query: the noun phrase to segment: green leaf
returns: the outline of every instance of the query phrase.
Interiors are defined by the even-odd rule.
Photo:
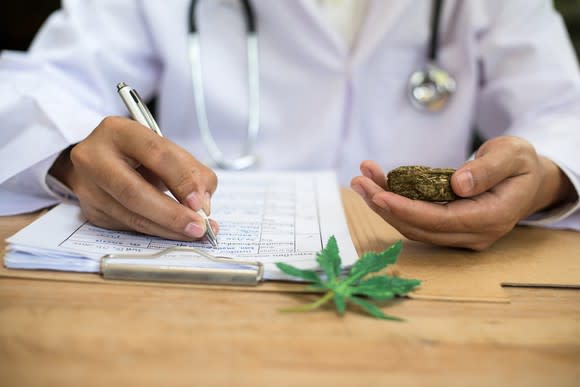
[[[371,315],[376,318],[387,320],[400,321],[405,321],[395,316],[390,316],[383,313],[382,310],[375,305],[362,299],[358,297],[351,297],[349,300],[358,305],[365,311]]]
[[[395,295],[402,296],[413,290],[420,285],[421,281],[413,279],[406,279],[397,277],[385,276],[377,276],[362,280],[361,280],[357,286],[352,290],[352,294],[364,295],[376,300],[382,301],[394,298]]]
[[[281,271],[291,276],[298,277],[303,279],[307,281],[313,282],[318,285],[323,284],[319,276],[316,272],[312,270],[308,270],[300,269],[294,266],[281,262],[277,262],[276,265]]]
[[[387,249],[380,253],[366,253],[353,265],[345,281],[349,284],[354,284],[363,277],[370,273],[376,272],[384,268],[390,264],[394,264],[397,260],[397,258],[400,253],[402,245],[402,241],[399,240]]]
[[[343,315],[345,313],[346,307],[345,297],[342,295],[335,293],[333,298],[337,311],[339,315]]]
[[[326,247],[322,251],[318,253],[316,259],[318,263],[326,275],[327,279],[327,283],[333,284],[340,275],[341,265],[341,259],[339,253],[339,251],[335,237],[331,236],[328,241]]]
[[[407,279],[385,275],[381,275],[365,278],[370,273],[374,273],[395,262],[401,250],[402,241],[397,242],[381,253],[367,253],[353,266],[346,278],[341,278],[341,261],[335,237],[331,237],[326,246],[317,256],[317,261],[327,277],[323,280],[314,270],[303,270],[284,263],[276,263],[277,267],[286,274],[304,279],[313,283],[306,289],[311,290],[326,290],[323,296],[311,303],[283,310],[290,312],[304,312],[316,309],[333,299],[338,315],[344,315],[348,302],[352,302],[374,317],[386,320],[401,320],[398,318],[384,314],[381,309],[372,303],[359,296],[363,296],[378,301],[386,301],[398,296],[403,296],[417,287],[422,282],[414,279]]]
[[[319,308],[325,304],[329,301],[334,298],[334,293],[331,291],[329,291],[320,298],[314,302],[308,304],[304,304],[296,307],[281,309],[281,311],[286,312],[306,312],[314,310]]]

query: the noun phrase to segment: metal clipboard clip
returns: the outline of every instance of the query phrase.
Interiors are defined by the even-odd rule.
[[[229,285],[256,286],[263,280],[264,272],[264,265],[260,262],[239,260],[227,257],[215,256],[196,248],[176,246],[148,254],[107,254],[100,258],[100,268],[103,278],[115,280],[149,281],[156,282],[188,283]],[[127,262],[132,259],[138,260],[148,259],[152,260],[159,259],[173,252],[190,252],[203,257],[212,262],[222,264],[211,267],[204,266],[198,267],[191,265],[186,266],[166,264],[150,264]],[[178,257],[177,259],[188,259],[185,257]]]

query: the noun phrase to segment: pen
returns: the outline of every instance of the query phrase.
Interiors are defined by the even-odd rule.
[[[123,82],[117,83],[117,90],[126,107],[134,120],[147,127],[160,136],[163,137],[162,133],[154,118],[147,107],[143,102],[136,90],[135,90]],[[218,245],[217,238],[210,225],[209,218],[203,209],[199,209],[197,212],[203,219],[206,227],[206,231],[205,235],[213,247],[217,247]]]

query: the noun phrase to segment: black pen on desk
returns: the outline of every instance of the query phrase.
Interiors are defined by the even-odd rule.
[[[143,102],[136,90],[135,90],[123,82],[117,83],[117,90],[126,107],[134,120],[147,127],[160,136],[163,137],[162,133],[154,118],[147,107]],[[217,247],[218,245],[217,238],[211,227],[209,220],[209,218],[203,209],[196,211],[203,219],[206,226],[206,231],[205,235],[213,247]]]

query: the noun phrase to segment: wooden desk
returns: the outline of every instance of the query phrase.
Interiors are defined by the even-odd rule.
[[[341,319],[328,309],[306,314],[285,314],[277,311],[282,307],[308,301],[313,296],[284,293],[237,292],[224,290],[71,283],[37,280],[0,278],[0,386],[50,385],[197,385],[345,385],[499,385],[578,386],[580,382],[580,291],[574,290],[507,288],[512,304],[468,303],[416,300],[399,300],[386,311],[408,319],[403,323],[378,321],[351,311]],[[33,216],[0,218],[0,240],[31,221]]]

